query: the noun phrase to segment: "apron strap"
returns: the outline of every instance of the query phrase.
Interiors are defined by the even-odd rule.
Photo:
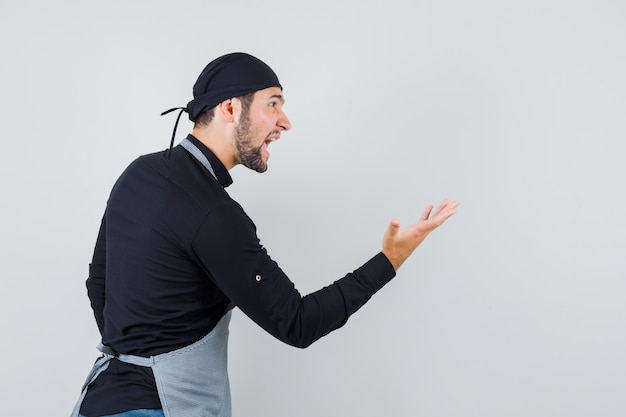
[[[87,392],[88,387],[98,376],[108,368],[112,356],[105,354],[97,359],[92,368],[83,386],[78,400],[72,412],[71,417],[79,417],[80,408],[85,396]]]
[[[115,354],[111,348],[107,346],[103,346],[101,342],[96,348],[106,356],[113,357],[123,362],[144,367],[151,367],[154,363],[154,357],[144,357],[132,355],[122,354]]]
[[[210,163],[207,158],[197,146],[192,143],[188,138],[186,138],[179,144],[186,149],[211,173],[213,177],[217,180],[216,175]]]

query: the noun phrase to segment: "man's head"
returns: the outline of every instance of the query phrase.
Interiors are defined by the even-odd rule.
[[[186,106],[190,119],[195,122],[194,135],[212,149],[228,169],[239,163],[258,172],[266,172],[269,153],[266,148],[271,142],[278,139],[282,131],[290,129],[291,125],[282,108],[284,101],[281,86],[275,73],[265,63],[247,54],[237,53],[225,55],[213,61],[204,69],[194,87],[194,99]]]

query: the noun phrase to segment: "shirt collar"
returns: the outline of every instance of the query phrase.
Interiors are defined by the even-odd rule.
[[[213,169],[218,181],[223,187],[227,187],[233,183],[232,177],[230,175],[227,169],[215,154],[199,140],[192,135],[190,133],[187,137],[208,159]]]

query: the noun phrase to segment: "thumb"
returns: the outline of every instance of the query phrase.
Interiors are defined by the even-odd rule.
[[[390,221],[390,222],[388,227],[385,233],[385,237],[386,239],[395,238],[398,233],[399,233],[400,227],[400,221],[395,218]]]

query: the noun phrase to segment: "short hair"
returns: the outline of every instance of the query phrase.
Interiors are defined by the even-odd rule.
[[[209,125],[213,119],[213,118],[215,114],[215,107],[212,108],[201,113],[197,118],[194,124],[194,127],[204,127]]]
[[[201,113],[197,118],[195,122],[194,127],[204,127],[210,125],[214,117],[215,113],[215,107],[212,108]],[[235,97],[241,101],[242,105],[242,114],[247,115],[250,107],[252,103],[255,92],[251,92],[241,96]]]

